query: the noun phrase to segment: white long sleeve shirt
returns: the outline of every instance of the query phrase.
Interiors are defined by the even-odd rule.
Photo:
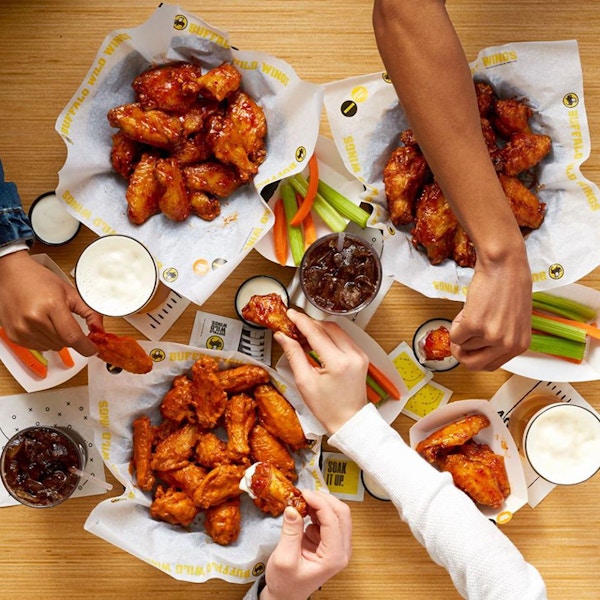
[[[481,513],[467,495],[455,487],[450,474],[438,472],[405,443],[396,431],[385,422],[373,405],[367,405],[329,439],[329,443],[337,448],[372,476],[378,484],[384,488],[398,511],[401,519],[406,522],[417,541],[424,546],[433,560],[446,569],[460,595],[470,600],[545,600],[547,596],[545,585],[538,571],[526,561],[511,541]],[[257,599],[257,583],[249,591],[244,600]]]

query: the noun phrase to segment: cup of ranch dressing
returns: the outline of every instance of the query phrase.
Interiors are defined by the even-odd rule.
[[[70,214],[59,199],[54,192],[48,192],[35,199],[30,208],[28,214],[33,231],[36,239],[46,245],[55,246],[66,244],[74,238],[80,230],[81,224],[77,219]]]
[[[600,417],[594,412],[583,406],[559,401],[556,396],[545,394],[532,394],[510,417],[509,428],[521,452],[538,475],[549,482],[558,485],[571,485],[583,482],[592,477],[600,468]]]
[[[101,237],[89,244],[79,257],[75,269],[75,282],[79,293],[86,304],[95,311],[106,316],[121,317],[141,312],[149,306],[159,287],[159,274],[154,258],[143,244],[128,236],[115,234]]]

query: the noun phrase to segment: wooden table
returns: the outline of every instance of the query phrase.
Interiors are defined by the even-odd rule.
[[[0,10],[0,152],[8,181],[16,181],[26,207],[40,193],[54,189],[65,157],[65,145],[54,130],[55,119],[80,84],[107,32],[143,23],[157,5],[151,0],[108,0],[104,2],[45,0],[3,0]],[[94,496],[70,501],[48,512],[16,507],[0,510],[0,598],[31,599],[115,598],[120,600],[147,597],[167,599],[206,597],[239,599],[247,588],[215,580],[199,585],[180,582],[82,530],[86,517],[101,498]],[[371,27],[371,3],[365,0],[240,1],[188,0],[183,8],[228,31],[238,48],[266,51],[292,64],[301,78],[318,83],[382,70]],[[523,507],[503,530],[545,577],[550,598],[579,600],[597,598],[600,587],[600,561],[598,552],[600,476],[582,485],[556,489],[536,508]],[[463,0],[447,4],[471,60],[482,47],[516,41],[558,40],[575,34],[579,42],[586,90],[586,104],[594,150],[583,171],[590,179],[600,182],[600,48],[597,37],[600,21],[596,0],[583,0],[575,4],[510,0],[488,3]],[[361,503],[353,503],[354,551],[350,566],[313,595],[315,599],[424,598],[445,600],[458,597],[445,571],[432,563],[390,505],[368,497]],[[402,340],[410,341],[417,326],[431,316],[453,317],[459,305],[448,301],[428,299],[395,283],[366,329],[389,352]],[[253,251],[201,309],[234,318],[233,296],[240,283],[251,274],[266,273],[289,283],[294,271],[272,264]],[[455,392],[452,399],[489,398],[511,375],[505,372],[471,373],[460,367],[435,379]],[[47,253],[68,273],[78,255],[94,235],[86,229],[68,246],[55,249],[36,246],[33,251]],[[168,340],[187,343],[197,305],[191,305],[167,335]],[[573,385],[590,403],[600,409],[600,385],[594,382]],[[22,392],[20,387],[0,364],[0,396]],[[107,320],[107,327],[116,332],[137,333],[123,320]],[[413,421],[401,415],[393,425],[405,436]],[[581,281],[600,290],[600,268]],[[65,386],[86,385],[88,376],[84,370]]]

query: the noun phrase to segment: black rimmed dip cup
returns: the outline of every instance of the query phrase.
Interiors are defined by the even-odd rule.
[[[78,233],[82,224],[67,211],[54,192],[46,192],[35,199],[30,208],[28,214],[31,225],[37,240],[46,245],[51,246],[56,246],[63,245],[71,241]]]
[[[88,457],[85,442],[77,432],[65,427],[33,426],[21,430],[8,440],[0,457],[0,473],[3,484],[10,495],[21,504],[35,508],[49,508],[54,507],[68,499],[76,490],[80,482],[80,477],[76,471],[84,471]]]

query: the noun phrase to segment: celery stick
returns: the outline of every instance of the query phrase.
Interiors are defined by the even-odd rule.
[[[362,228],[366,228],[370,214],[360,207],[356,205],[336,190],[321,180],[319,180],[318,191],[321,196],[343,216],[351,220]]]
[[[347,225],[347,221],[328,203],[317,193],[313,202],[312,208],[317,214],[332,231],[336,233],[344,231]],[[306,196],[308,185],[306,179],[299,175],[295,175],[287,180],[292,187],[302,196]]]
[[[533,352],[537,352],[557,356],[568,358],[579,361],[583,360],[585,354],[586,346],[585,342],[583,343],[550,335],[532,333],[529,349]]]
[[[293,226],[289,223],[296,213],[298,208],[294,191],[291,185],[284,181],[281,187],[281,196],[284,209],[289,244],[293,260],[296,266],[300,265],[304,251],[304,242],[301,226]]]
[[[39,363],[46,367],[48,366],[48,361],[44,355],[40,352],[39,351],[27,348],[27,349],[35,358]]]
[[[367,373],[366,381],[367,385],[373,389],[381,398],[383,400],[389,398],[389,394],[369,375]]]
[[[532,329],[570,340],[585,343],[587,335],[584,330],[574,326],[562,323],[536,315],[532,315],[532,319],[531,323]]]
[[[596,310],[590,307],[573,300],[559,297],[543,292],[535,292],[533,295],[533,307],[543,310],[577,321],[585,322],[596,318]]]

